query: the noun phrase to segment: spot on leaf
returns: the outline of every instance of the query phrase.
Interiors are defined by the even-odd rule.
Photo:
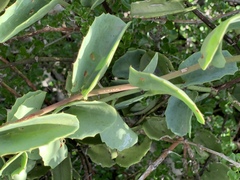
[[[84,77],[86,77],[88,73],[87,72],[86,70],[84,73]]]
[[[91,53],[90,56],[90,58],[94,61],[96,59],[94,53]]]
[[[144,82],[145,80],[146,79],[141,77],[140,80],[140,81]]]

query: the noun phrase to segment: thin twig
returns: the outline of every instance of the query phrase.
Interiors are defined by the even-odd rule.
[[[182,144],[188,144],[199,148],[200,150],[205,151],[212,154],[220,157],[231,163],[233,163],[231,164],[238,168],[240,168],[240,163],[236,162],[223,154],[207,148],[199,144],[195,144],[195,143],[184,140],[180,141],[182,142],[178,141]],[[167,138],[163,138],[160,140],[164,140],[164,141],[173,143],[177,141],[172,139],[165,137]]]
[[[196,144],[192,142],[185,141],[184,143],[186,143],[194,146],[199,148],[199,149],[210,153],[218,156],[222,158],[231,163],[233,163],[231,164],[238,168],[240,168],[240,163],[237,162],[233,160],[226,156],[222,153],[217,152],[213,150],[207,148],[201,145],[197,144]]]
[[[196,180],[200,180],[199,169],[199,165],[195,158],[194,159],[194,155],[193,151],[189,145],[190,144],[185,144],[185,145],[187,149],[188,154],[190,158],[192,161],[193,167],[192,165],[193,171],[194,175],[195,173],[195,178]]]
[[[145,180],[143,179],[147,178],[147,176],[159,166],[171,152],[172,151],[180,144],[183,139],[184,138],[180,138],[180,139],[174,142],[169,148],[165,150],[155,162],[150,165],[147,169],[141,176],[138,180]]]
[[[44,27],[43,29],[38,30],[34,32],[29,33],[22,36],[15,37],[7,41],[6,43],[11,43],[11,42],[16,40],[19,41],[27,38],[30,37],[43,33],[50,32],[69,32],[67,33],[74,32],[80,32],[80,28],[78,27],[71,28],[63,27],[56,28],[54,27],[46,26],[48,27]]]
[[[150,110],[142,117],[141,118],[141,119],[137,121],[137,122],[132,125],[133,126],[135,126],[141,124],[145,119],[148,115],[154,112],[163,105],[166,104],[167,100],[168,102],[169,97],[170,96],[166,97],[161,101],[162,102],[158,101],[158,104]]]
[[[29,87],[33,89],[35,92],[37,90],[36,86],[25,76],[22,72],[15,67],[14,66],[10,66],[11,69],[15,72],[27,83]],[[10,63],[6,60],[6,59],[1,56],[0,55],[0,60],[6,64]]]
[[[240,78],[235,78],[237,79],[234,79],[226,83],[216,86],[212,87],[215,89],[216,89],[217,92],[222,90],[230,88],[236,84],[240,82]]]
[[[16,97],[20,97],[21,95],[16,92],[15,90],[10,87],[0,79],[0,85],[6,89]]]
[[[25,121],[30,119],[36,117],[46,114],[54,110],[59,107],[75,101],[80,100],[84,97],[80,94],[77,94],[72,96],[71,97],[58,102],[40,110],[35,113],[29,115],[25,117],[14,122],[12,123],[17,123],[21,121]],[[88,97],[97,96],[103,94],[107,94],[112,93],[129,90],[134,89],[138,89],[138,87],[135,87],[129,84],[124,84],[126,85],[121,85],[112,87],[108,87],[100,89],[93,90],[91,93],[89,93]]]
[[[0,68],[0,69],[4,69],[8,68],[12,66],[22,65],[35,63],[42,62],[56,62],[58,61],[63,62],[67,62],[71,63],[75,61],[74,60],[73,58],[55,57],[34,57],[36,58],[27,59],[15,62],[9,62],[9,63],[5,65],[1,65]]]
[[[81,100],[84,97],[80,94],[76,94],[76,95],[58,102],[36,112],[14,122],[12,123],[16,123],[20,121],[23,121],[36,117],[46,114],[54,110],[59,107],[75,101]],[[102,88],[93,90],[92,92],[88,94],[88,97],[97,96],[101,95],[102,94],[108,94],[113,93],[130,90],[136,89],[140,89],[137,87],[135,87],[129,84],[123,84],[125,85],[121,85],[115,86]],[[175,78],[189,73],[200,69],[200,68],[199,64],[197,64],[190,66],[190,67],[179,70],[160,77],[161,78],[168,80],[174,79]],[[238,56],[230,57],[226,58],[227,62],[240,61],[240,55]]]

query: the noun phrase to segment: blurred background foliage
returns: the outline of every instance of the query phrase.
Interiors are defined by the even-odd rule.
[[[211,30],[192,12],[156,18],[134,19],[129,15],[129,8],[125,6],[123,2],[119,0],[106,0],[104,3],[92,10],[88,7],[84,7],[79,0],[71,0],[68,7],[64,8],[60,6],[57,7],[46,16],[5,43],[0,44],[0,53],[2,57],[8,60],[9,64],[0,61],[0,76],[1,80],[0,97],[0,124],[6,117],[6,108],[10,109],[14,103],[17,95],[20,96],[34,90],[10,67],[15,66],[32,82],[36,89],[40,89],[48,92],[45,104],[49,105],[62,99],[68,95],[63,89],[64,89],[67,72],[71,69],[82,41],[95,17],[100,15],[104,12],[113,14],[119,17],[126,22],[132,21],[132,23],[124,35],[115,55],[111,67],[128,49],[140,49],[160,52],[170,59],[176,70],[180,63],[192,54],[200,50],[203,40]],[[240,161],[240,155],[236,153],[237,147],[232,140],[236,134],[240,116],[229,96],[229,93],[234,95],[240,101],[239,84],[234,83],[226,89],[222,89],[215,95],[211,95],[197,103],[198,106],[206,118],[205,129],[210,130],[219,141],[224,154]],[[104,168],[92,162],[86,155],[87,146],[78,146],[76,142],[68,141],[67,144],[72,155],[72,165],[84,179],[134,179],[140,175],[145,171],[149,164],[159,157],[163,150],[169,147],[169,143],[162,141],[155,141],[150,150],[141,162],[126,169],[115,165],[110,168]],[[176,148],[175,153],[172,154],[147,178],[152,179],[177,179],[177,174],[185,171],[183,179],[193,179],[193,172],[202,168],[206,162],[211,162],[215,157],[209,156],[205,157],[195,154],[195,159],[188,161],[189,165],[189,169],[184,169],[185,167],[182,162],[182,157],[177,154],[184,154],[182,145]],[[210,0],[199,1],[198,8],[203,14],[212,19],[214,24],[217,25],[221,22],[239,12],[240,4],[228,1]],[[215,81],[205,85],[209,87],[219,88],[227,82],[240,78],[239,72],[232,76],[227,76],[218,81]],[[130,124],[136,119],[140,119],[145,115],[144,113],[134,116],[129,115],[129,110],[118,110],[124,117],[127,123]],[[101,81],[102,85],[109,86],[114,78],[110,67]],[[192,136],[192,140],[202,128],[200,124],[192,120]],[[163,115],[166,105],[163,104],[153,112],[147,114],[148,118],[152,115]],[[223,49],[227,49],[233,56],[238,53],[233,47],[224,42]],[[240,178],[239,169],[233,168],[230,172],[232,179],[236,179]],[[144,98],[140,103],[143,107],[137,109],[144,109],[150,98]],[[228,35],[238,41],[238,32],[232,31]],[[17,94],[12,93],[6,88],[4,84],[14,89]],[[134,2],[137,0],[122,0],[128,3]],[[191,3],[196,5],[197,1],[189,0],[190,4]],[[200,97],[205,94],[201,92]],[[162,102],[166,97],[160,99]],[[197,162],[198,167],[194,166]]]

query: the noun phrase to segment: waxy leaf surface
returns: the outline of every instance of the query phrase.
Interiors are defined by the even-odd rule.
[[[107,14],[102,14],[101,16],[97,17],[94,21],[87,34],[83,41],[76,60],[73,65],[72,82],[72,86],[71,91],[72,93],[81,92],[86,99],[88,94],[93,88],[94,88],[106,71],[110,63],[119,43],[122,36],[127,28],[131,23],[126,24],[119,18],[115,16]]]
[[[10,124],[5,125],[0,127],[0,156],[8,154],[11,154],[19,152],[32,150],[61,138],[68,136],[76,131],[79,127],[79,123],[76,117],[68,114],[60,113],[62,114],[53,114],[40,117],[33,118],[26,121],[15,122]]]
[[[149,92],[149,95],[162,94],[168,94],[174,96],[179,99],[183,101],[193,112],[197,118],[198,122],[204,124],[205,120],[202,114],[196,105],[188,96],[185,92],[170,82],[164,79],[148,73],[140,72],[137,71],[132,68],[130,68],[130,72],[129,81],[133,86],[136,86],[144,90]]]
[[[60,0],[17,0],[16,2],[6,9],[4,13],[0,18],[0,43],[7,41],[9,39],[15,35],[19,32],[32,24],[40,19],[45,15],[54,7],[59,3],[62,1]]]
[[[203,70],[206,70],[207,68],[210,64],[214,66],[219,68],[223,68],[225,65],[226,61],[222,52],[222,41],[224,36],[228,30],[237,29],[239,29],[240,25],[240,14],[238,14],[223,22],[212,31],[205,39],[201,48],[201,56],[198,61],[200,65]]]

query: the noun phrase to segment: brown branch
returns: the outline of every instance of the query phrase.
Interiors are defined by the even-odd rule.
[[[10,66],[10,68],[20,76],[28,85],[30,87],[35,91],[37,90],[37,89],[33,83],[20,71],[15,67],[14,66]],[[6,64],[10,63],[6,60],[6,59],[1,56],[0,55],[0,60]]]
[[[224,155],[223,153],[220,153],[216,151],[212,150],[201,145],[186,141],[183,143],[186,143],[190,145],[192,145],[199,148],[199,149],[215,155],[221,157],[223,159],[224,159],[229,162],[233,164],[231,165],[233,165],[238,168],[240,168],[240,163],[237,162]]]
[[[240,78],[235,78],[237,79],[234,79],[226,83],[216,86],[212,87],[218,92],[222,90],[230,88],[236,84],[240,82]]]
[[[157,160],[150,165],[149,166],[147,169],[141,176],[138,180],[145,180],[143,179],[147,178],[147,176],[159,166],[171,152],[172,151],[182,142],[183,138],[179,138],[179,140],[175,141],[170,147],[163,152]]]
[[[198,171],[199,169],[199,165],[194,156],[194,152],[193,151],[189,145],[190,144],[185,144],[185,145],[187,149],[188,154],[190,158],[192,161],[192,165],[193,171],[195,175],[195,179],[198,180],[200,180],[200,176]]]
[[[76,94],[76,95],[58,102],[36,112],[14,122],[15,123],[20,122],[18,121],[23,121],[36,117],[46,114],[52,111],[61,106],[63,106],[69,103],[80,100],[83,98],[81,94]],[[137,87],[135,87],[129,84],[123,84],[125,85],[120,85],[116,86],[108,87],[100,89],[96,89],[92,91],[92,92],[88,94],[88,97],[101,95],[102,94],[108,94],[113,93],[130,90],[136,89],[140,89]],[[168,74],[167,74],[160,77],[166,80],[170,80],[175,78],[189,73],[197,70],[201,68],[200,67],[199,64],[195,64],[191,66]],[[230,57],[226,58],[227,62],[239,61],[240,55],[238,56]]]
[[[113,14],[113,13],[112,9],[111,9],[106,1],[105,0],[102,4],[102,5],[107,13],[112,14]]]
[[[15,37],[7,41],[6,43],[11,43],[13,41],[18,40],[22,40],[27,38],[30,37],[43,33],[50,32],[80,32],[80,28],[78,27],[71,28],[63,27],[56,28],[54,27],[46,26],[48,27],[44,27],[43,29],[38,30],[34,32],[29,33],[22,36]]]
[[[220,157],[221,158],[222,158],[231,163],[232,163],[232,165],[238,168],[240,168],[240,163],[237,162],[231,159],[223,154],[210,149],[203,146],[203,145],[192,143],[194,142],[185,141],[187,140],[181,140],[183,141],[178,140],[179,142],[179,143],[183,144],[187,144],[197,147],[202,151],[205,151],[209,153]],[[163,140],[164,140],[164,141],[173,143],[177,141],[174,140],[166,137],[164,138],[160,139]]]
[[[25,121],[30,119],[36,117],[46,114],[54,110],[59,107],[75,101],[83,99],[83,97],[81,94],[77,94],[75,95],[74,95],[69,98],[63,100],[51,105],[44,108],[36,112],[14,122],[12,123],[17,123],[21,121]],[[136,89],[138,89],[138,87],[133,86],[129,84],[123,84],[125,85],[120,85],[112,87],[108,87],[100,89],[96,89],[92,91],[92,92],[88,94],[88,97],[97,96],[103,94],[107,94],[112,93],[129,90]]]
[[[12,94],[16,97],[20,97],[21,95],[16,92],[15,90],[10,87],[0,79],[0,85],[6,89]]]
[[[13,66],[22,65],[35,63],[42,62],[56,62],[58,61],[63,62],[67,62],[71,63],[75,61],[74,60],[73,58],[55,57],[34,57],[36,58],[27,59],[15,62],[12,62],[5,65],[1,65],[0,68],[1,69],[9,68],[9,67]]]

